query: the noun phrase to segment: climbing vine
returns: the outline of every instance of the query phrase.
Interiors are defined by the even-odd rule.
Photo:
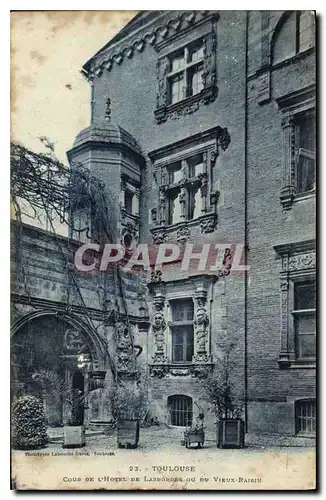
[[[110,199],[103,183],[87,168],[80,164],[73,164],[69,169],[54,156],[54,149],[51,144],[46,138],[41,138],[47,149],[47,153],[36,153],[17,143],[11,143],[11,199],[13,214],[15,221],[13,236],[15,240],[13,251],[15,264],[16,282],[21,283],[24,289],[24,293],[30,294],[28,287],[23,259],[22,244],[22,233],[23,223],[29,221],[33,225],[39,224],[53,233],[54,240],[59,249],[65,264],[67,280],[67,309],[70,305],[69,301],[70,291],[72,287],[76,290],[79,301],[83,308],[85,319],[93,330],[97,331],[87,308],[77,279],[69,264],[69,251],[72,238],[76,239],[89,238],[93,242],[101,244],[115,241],[116,237],[110,217],[114,212]],[[113,314],[117,318],[124,318],[129,328],[127,304],[120,269],[117,267],[112,269],[115,286],[117,291],[115,306],[107,311],[107,277],[105,272],[101,278],[103,282],[98,284],[103,293],[102,311],[104,315],[103,323],[107,324]],[[63,227],[67,230],[67,243],[58,236]],[[119,305],[118,295],[122,298],[123,311]],[[115,372],[114,364],[111,359],[111,369]],[[81,222],[80,213],[84,215]]]

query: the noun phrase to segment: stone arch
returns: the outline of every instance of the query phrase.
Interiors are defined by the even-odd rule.
[[[74,328],[78,328],[80,331],[92,355],[92,361],[94,369],[105,369],[105,362],[106,354],[104,346],[98,335],[87,325],[83,319],[71,313],[67,313],[49,310],[45,310],[43,311],[35,311],[25,315],[14,322],[11,329],[11,339],[14,340],[16,335],[26,326],[31,322],[40,318],[54,318]]]
[[[275,57],[275,46],[279,43],[283,41],[279,39],[285,31],[285,24],[293,20],[295,27],[296,23],[296,17],[297,13],[294,11],[285,11],[280,17],[276,24],[272,34],[270,46],[270,60],[272,65],[285,59],[287,57],[282,58],[280,57]],[[296,34],[294,27],[293,38],[293,45],[294,49],[293,51],[293,55],[295,54]],[[291,33],[291,29],[289,32]]]
[[[81,318],[73,314],[52,310],[32,311],[18,319],[12,326],[11,334],[12,340],[12,370],[11,377],[13,396],[18,397],[25,394],[31,394],[43,400],[48,421],[50,427],[60,426],[71,417],[71,407],[67,402],[67,395],[71,395],[73,390],[81,390],[80,383],[76,385],[76,376],[83,380],[82,391],[88,394],[93,390],[103,388],[107,364],[109,361],[104,344],[93,329]],[[90,411],[93,411],[91,402]]]
[[[270,48],[270,59],[271,65],[281,62],[301,52],[303,52],[314,45],[314,14],[310,11],[285,11],[280,17],[276,24],[271,37]]]

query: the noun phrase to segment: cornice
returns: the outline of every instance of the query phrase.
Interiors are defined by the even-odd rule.
[[[169,19],[164,23],[140,34],[128,43],[120,48],[108,47],[107,50],[103,50],[103,54],[99,54],[93,57],[98,60],[96,64],[87,64],[82,68],[82,73],[91,83],[95,77],[99,77],[103,74],[104,70],[111,71],[114,65],[120,66],[125,60],[132,59],[136,52],[143,52],[146,46],[151,45],[157,52],[170,41],[172,42],[182,32],[186,32],[195,27],[218,17],[217,12],[203,11],[184,11],[177,14],[177,15]]]
[[[69,315],[70,312],[79,316],[85,316],[85,307],[74,304],[68,307],[67,303],[55,301],[38,297],[23,295],[16,293],[11,293],[11,304],[19,304],[28,305],[34,308],[42,310],[46,310],[50,312],[65,313]],[[98,309],[87,307],[87,312],[90,318],[96,321],[106,321],[108,314],[108,312]],[[144,324],[149,324],[149,316],[144,316],[140,317],[128,314],[128,318],[131,323],[143,325]],[[114,319],[112,315],[108,324],[110,325],[114,324]],[[125,315],[120,313],[120,316],[125,319]]]
[[[292,254],[306,252],[311,252],[315,250],[316,248],[316,241],[314,240],[307,240],[305,241],[276,245],[274,246],[274,250],[281,256],[288,254]]]

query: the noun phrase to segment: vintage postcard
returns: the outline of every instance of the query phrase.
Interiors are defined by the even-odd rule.
[[[314,11],[156,11],[16,11],[11,13],[11,271],[11,399],[12,489],[22,490],[314,490],[316,486],[316,325],[315,165],[316,161],[316,15]]]

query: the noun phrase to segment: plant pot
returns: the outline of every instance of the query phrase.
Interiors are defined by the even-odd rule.
[[[217,422],[217,447],[222,448],[244,448],[244,421],[240,419],[222,419]]]
[[[117,425],[117,443],[119,448],[137,448],[139,440],[139,420],[118,420]]]
[[[205,438],[205,434],[203,430],[200,430],[196,431],[186,431],[184,435],[186,449],[190,447],[192,443],[197,443],[198,448],[200,448],[204,443]]]
[[[84,447],[85,445],[85,429],[83,425],[79,426],[64,426],[64,439],[62,447],[65,448],[77,448]]]

